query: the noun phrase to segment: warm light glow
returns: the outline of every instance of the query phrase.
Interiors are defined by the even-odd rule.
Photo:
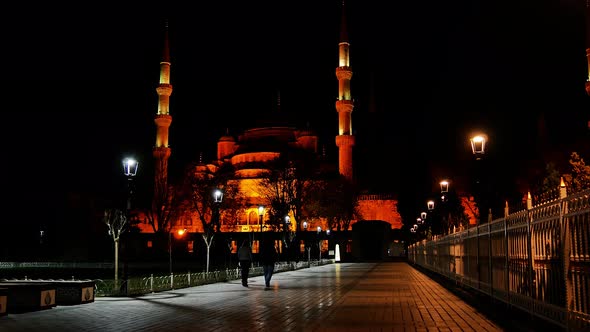
[[[434,208],[435,203],[433,202],[435,201],[431,200],[427,202],[427,206],[428,210],[433,210]]]
[[[288,216],[285,216],[285,222],[286,224],[290,224],[290,216],[286,215]]]
[[[562,176],[560,179],[560,186],[561,188],[565,188],[566,186],[565,181],[564,183],[564,179]]]
[[[259,216],[263,216],[264,214],[264,209],[265,209],[263,205],[260,205],[258,208],[258,214]]]
[[[421,224],[422,223],[422,219],[421,218],[417,218],[417,220],[416,218],[417,224]]]
[[[481,154],[485,154],[485,145],[487,140],[487,136],[483,134],[479,134],[474,136],[470,139],[472,149],[472,153],[475,155]]]
[[[449,186],[449,182],[446,180],[444,180],[440,182],[441,193],[444,193],[448,192]]]
[[[179,229],[177,232],[177,233],[179,236],[183,236],[185,234],[186,230],[187,229]]]
[[[319,234],[322,230],[320,226],[317,227],[317,231]]]
[[[307,229],[308,225],[308,224],[305,220],[303,223],[303,228],[306,229]]]
[[[421,212],[421,219],[424,220],[427,218],[427,213],[425,212]]]

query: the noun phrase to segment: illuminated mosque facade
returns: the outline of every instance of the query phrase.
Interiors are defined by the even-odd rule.
[[[230,163],[235,171],[235,181],[239,182],[239,189],[247,199],[247,206],[235,222],[230,225],[221,225],[221,232],[260,232],[260,228],[258,206],[265,204],[259,190],[260,180],[264,173],[263,165],[277,159],[285,149],[301,150],[314,155],[321,159],[324,152],[318,149],[319,139],[317,134],[309,128],[300,129],[281,123],[256,128],[252,128],[244,131],[239,135],[233,136],[228,133],[220,137],[217,143],[216,160],[205,163],[201,161],[194,172],[214,172],[223,164]],[[351,91],[352,70],[350,64],[350,50],[343,4],[341,21],[336,72],[338,96],[335,106],[337,115],[338,127],[335,143],[338,150],[338,164],[329,166],[350,182],[354,181],[353,154],[355,139],[352,128],[352,115],[354,107]],[[172,117],[169,106],[173,89],[170,78],[171,74],[171,64],[167,31],[161,63],[159,83],[156,89],[158,96],[158,108],[154,120],[156,127],[156,138],[153,153],[155,165],[155,182],[166,185],[156,185],[155,194],[167,187],[168,160],[172,154],[169,144],[169,129],[172,122]],[[358,197],[358,210],[360,217],[352,221],[349,231],[355,223],[362,220],[372,221],[377,220],[389,224],[391,229],[400,229],[402,225],[401,217],[397,210],[397,201],[393,195],[375,195],[365,194]],[[196,233],[203,232],[203,226],[193,214],[181,217],[171,223],[171,233],[178,229],[185,229],[189,232]],[[327,221],[321,219],[295,220],[297,230],[307,231],[328,230]],[[143,220],[138,226],[143,234],[153,232],[152,226]],[[280,95],[278,102],[280,108]]]

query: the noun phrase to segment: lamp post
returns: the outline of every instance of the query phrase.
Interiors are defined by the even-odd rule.
[[[442,206],[441,213],[441,217],[443,230],[443,234],[447,234],[450,233],[450,214],[445,207],[448,200],[448,195],[450,182],[447,179],[440,181],[441,199]]]
[[[169,231],[171,232],[168,232],[169,236],[168,242],[169,246],[169,272],[171,276],[172,274],[172,237],[173,231]],[[177,232],[178,236],[181,237],[185,234],[186,230],[187,229],[179,229]]]
[[[135,176],[136,176],[139,164],[138,161],[133,158],[125,158],[123,161],[124,176],[125,175],[127,179],[127,193],[126,201],[125,214],[127,226],[124,232],[125,234],[129,229],[131,209],[131,203],[134,190],[134,186],[133,181]],[[123,242],[123,257],[124,261],[123,268],[123,278],[125,281],[127,280],[128,248],[127,249],[128,243]],[[118,266],[115,266],[115,275],[118,275]],[[115,263],[118,265],[118,262]]]
[[[212,223],[213,221],[214,230],[219,231],[220,231],[220,205],[223,199],[223,194],[222,190],[216,188],[213,192],[213,218]]]
[[[479,283],[480,277],[480,264],[479,260],[480,248],[479,229],[480,219],[483,220],[483,215],[482,211],[486,210],[485,206],[486,206],[482,191],[482,185],[480,179],[480,173],[478,165],[483,158],[485,152],[487,137],[485,134],[477,134],[470,138],[471,148],[476,161],[476,179],[475,183],[476,187],[475,189],[476,193],[476,204],[478,205],[479,215],[476,219],[476,225],[477,229],[476,236],[476,257],[477,277]]]
[[[139,163],[135,159],[131,158],[125,158],[123,161],[124,174],[127,178],[127,191],[126,210],[128,214],[131,207],[131,198],[133,194],[133,179],[137,173]]]
[[[449,190],[449,181],[447,180],[443,180],[438,184],[440,184],[441,192],[441,201],[445,202],[444,201],[448,198],[446,196]]]
[[[322,230],[323,229],[319,226],[317,226],[317,234],[318,248],[319,256],[318,266],[321,262],[321,243],[320,234]]]
[[[262,221],[263,223],[263,217],[265,208],[264,205],[260,205],[258,208],[259,222],[259,227],[260,225],[259,231],[262,232],[262,228],[263,226]]]
[[[306,235],[305,240],[305,248],[307,252],[308,260],[308,267],[310,264],[311,255],[310,257],[311,246],[308,245],[308,238]],[[303,221],[303,228],[304,232],[306,232],[308,227],[308,225],[307,221]]]
[[[472,153],[475,158],[476,163],[475,178],[476,176],[475,183],[474,194],[477,206],[478,204],[479,215],[476,219],[476,224],[479,225],[483,219],[486,209],[482,191],[482,185],[480,177],[480,167],[481,162],[485,154],[487,138],[486,134],[477,134],[470,138],[470,141]]]

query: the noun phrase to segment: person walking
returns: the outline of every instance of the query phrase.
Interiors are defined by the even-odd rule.
[[[238,250],[238,258],[239,264],[241,271],[241,277],[243,287],[248,287],[248,278],[252,260],[252,252],[249,241],[247,239],[242,242],[242,244]]]
[[[275,264],[278,260],[278,254],[273,240],[269,238],[264,238],[261,244],[260,259],[263,269],[265,284],[266,289],[270,289],[270,283],[274,270]]]

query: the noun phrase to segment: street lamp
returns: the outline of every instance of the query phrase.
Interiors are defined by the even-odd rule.
[[[127,196],[126,209],[128,213],[131,208],[131,197],[133,193],[133,186],[132,182],[134,177],[137,173],[139,163],[135,159],[131,158],[125,158],[123,161],[124,174],[127,178],[128,182],[127,183]]]
[[[472,148],[472,152],[475,156],[477,160],[481,159],[485,153],[485,145],[487,140],[487,136],[484,134],[479,134],[470,138],[471,148]]]
[[[308,266],[309,266],[311,258],[310,253],[311,249],[311,245],[308,245],[308,237],[306,236],[304,241],[305,249],[307,250],[308,260]],[[303,221],[303,230],[306,231],[307,231],[308,226],[308,222],[307,221]]]
[[[169,257],[169,272],[171,276],[172,274],[172,236],[173,232],[171,230],[169,233]],[[185,234],[186,230],[187,229],[179,229],[177,232],[178,236],[181,237]]]
[[[470,138],[471,149],[476,161],[482,160],[485,153],[487,138],[486,134],[477,134]],[[480,218],[483,218],[483,215],[486,211],[483,197],[482,188],[480,177],[479,162],[476,166],[476,170],[475,191],[474,196],[476,196],[476,202],[478,206],[479,214],[478,218],[475,218],[478,226],[480,222]]]
[[[259,221],[260,231],[261,233],[262,231],[262,224],[264,212],[265,208],[264,205],[260,205],[258,208]]]
[[[449,181],[447,180],[443,180],[438,184],[440,184],[441,192],[441,199],[443,202],[447,199],[445,194],[448,193],[449,189]]]
[[[131,202],[134,190],[133,181],[134,177],[136,176],[139,164],[138,161],[133,158],[125,158],[123,161],[124,174],[127,178],[127,190],[126,205],[125,214],[127,226],[124,232],[128,231],[129,229],[131,209]],[[123,270],[124,280],[127,281],[128,247],[127,249],[128,243],[123,242],[123,257],[124,263]],[[117,270],[117,266],[115,269]]]
[[[429,200],[427,203],[427,207],[429,211],[432,211],[434,209],[435,203],[433,200]]]
[[[317,226],[317,237],[318,245],[319,259],[318,264],[320,264],[321,260],[321,240],[320,236],[322,229],[320,226]]]
[[[223,199],[223,194],[222,190],[218,189],[213,190],[213,219],[212,221],[213,225],[216,229],[218,232],[220,229],[220,219],[219,208],[221,203]]]

